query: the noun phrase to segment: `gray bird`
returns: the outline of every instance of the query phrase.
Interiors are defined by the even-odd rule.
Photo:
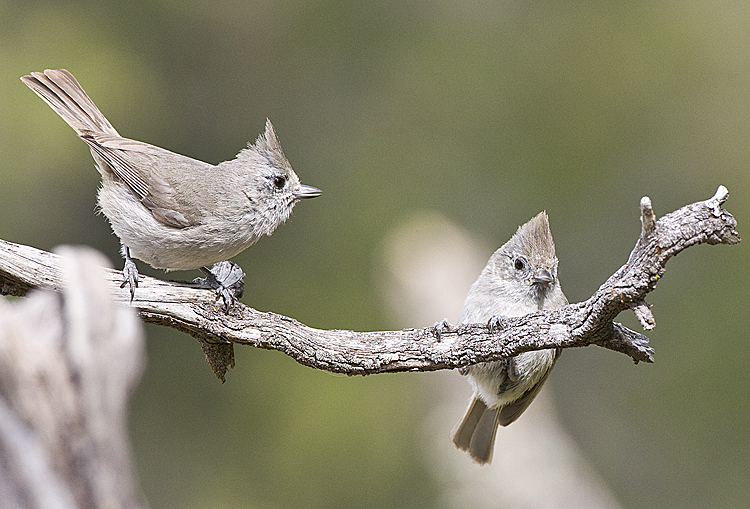
[[[283,152],[271,122],[267,119],[264,134],[237,155],[235,159],[213,165],[148,144],[121,137],[87,95],[71,73],[62,69],[31,73],[20,78],[75,130],[79,137],[88,144],[102,180],[97,203],[121,241],[125,262],[123,287],[130,284],[131,300],[138,282],[138,273],[132,258],[143,260],[155,268],[171,270],[201,269],[207,277],[204,281],[221,292],[225,299],[233,299],[226,293],[227,287],[206,266],[229,259],[252,245],[263,235],[269,235],[289,216],[297,200],[319,196],[319,189],[301,184]],[[238,278],[231,273],[227,286]]]
[[[487,323],[490,328],[502,317],[522,316],[539,310],[560,308],[568,304],[557,277],[558,262],[546,212],[542,212],[518,229],[511,239],[494,253],[470,290],[459,315],[459,324],[474,323]],[[507,426],[519,417],[539,392],[560,353],[559,348],[527,352],[503,360],[473,365],[462,370],[475,390],[464,418],[451,431],[451,439],[458,448],[465,451],[479,464],[490,464],[498,425]]]

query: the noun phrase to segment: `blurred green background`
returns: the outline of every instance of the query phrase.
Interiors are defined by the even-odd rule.
[[[287,315],[315,327],[367,330],[395,328],[380,291],[377,253],[388,230],[418,210],[436,210],[495,248],[505,242],[517,227],[544,208],[550,215],[564,289],[572,302],[586,299],[627,257],[639,234],[638,201],[650,195],[658,216],[712,195],[721,183],[732,193],[725,207],[737,217],[742,235],[750,218],[750,2],[695,2],[393,1],[381,2],[301,1],[0,1],[0,238],[49,250],[59,244],[87,244],[103,251],[121,268],[118,242],[94,207],[98,176],[85,143],[17,78],[29,72],[62,67],[70,70],[121,134],[213,163],[228,159],[262,132],[266,116],[272,120],[287,155],[303,182],[323,189],[323,197],[299,204],[289,222],[235,259],[247,272],[245,304]],[[237,366],[220,385],[191,337],[164,328],[148,327],[148,369],[135,397],[130,425],[143,492],[154,507],[441,507],[440,482],[429,472],[418,423],[430,403],[430,374],[348,378],[310,370],[277,353],[237,347]],[[750,365],[747,248],[695,246],[669,263],[667,273],[650,298],[658,326],[649,336],[656,351],[656,364],[636,366],[622,355],[592,347],[565,353],[548,384],[561,420],[624,508],[744,507],[750,497]],[[636,320],[624,314],[619,319],[638,331]],[[169,277],[193,278],[199,274],[177,272]],[[140,263],[141,272],[165,277]]]

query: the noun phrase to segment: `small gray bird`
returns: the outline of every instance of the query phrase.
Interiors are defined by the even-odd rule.
[[[459,324],[474,323],[487,323],[491,329],[501,317],[522,316],[539,310],[560,308],[568,304],[557,277],[558,262],[546,212],[542,212],[518,229],[511,239],[494,253],[470,290],[459,316]],[[521,353],[516,356],[498,361],[473,365],[463,370],[475,390],[464,418],[451,431],[451,439],[458,448],[465,451],[479,464],[490,464],[498,425],[507,426],[519,417],[538,393],[560,354],[559,348]]]
[[[125,262],[123,287],[129,283],[132,298],[138,282],[138,272],[131,257],[145,261],[155,268],[171,270],[201,269],[207,277],[204,281],[227,297],[227,288],[207,266],[227,260],[254,244],[262,235],[269,235],[288,218],[297,200],[319,196],[319,189],[301,184],[283,152],[271,122],[267,119],[264,134],[237,155],[235,159],[214,166],[149,144],[121,137],[83,90],[71,73],[62,69],[31,73],[20,78],[75,130],[79,137],[88,144],[102,178],[102,184],[98,193],[98,204],[121,242]],[[233,272],[229,279],[236,281],[237,275]]]

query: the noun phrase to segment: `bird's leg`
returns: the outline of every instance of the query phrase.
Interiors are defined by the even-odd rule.
[[[504,319],[509,317],[505,315],[499,315],[493,314],[488,321],[487,326],[490,333],[494,333],[495,331],[500,329],[500,322]]]
[[[449,332],[453,330],[453,327],[447,319],[443,319],[443,320],[435,323],[433,327],[437,341],[441,341],[441,337],[443,332]]]
[[[199,269],[207,277],[194,279],[193,283],[199,286],[214,289],[223,300],[227,311],[236,300],[241,297],[244,291],[244,273],[238,264],[228,261],[222,261],[213,265],[211,269],[204,266]]]
[[[125,262],[123,270],[123,280],[120,286],[123,289],[126,285],[130,285],[131,303],[133,302],[135,290],[138,286],[139,274],[136,266],[130,255],[130,251],[127,246],[123,246],[123,255],[125,259]]]

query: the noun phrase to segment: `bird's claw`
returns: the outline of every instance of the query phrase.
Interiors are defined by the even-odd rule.
[[[487,323],[488,328],[490,333],[494,333],[495,331],[500,329],[500,323],[504,319],[508,317],[504,315],[495,315],[493,314]]]
[[[131,296],[130,301],[132,303],[134,296],[135,290],[138,286],[139,276],[137,268],[133,260],[128,255],[125,260],[123,271],[123,280],[119,288],[123,288],[128,284],[130,288],[130,292]]]
[[[433,327],[434,327],[435,335],[438,341],[441,341],[441,336],[444,331],[449,331],[453,330],[453,327],[447,319],[443,319],[443,320],[435,323]]]
[[[244,291],[244,273],[238,264],[228,261],[223,261],[215,264],[209,270],[206,266],[200,268],[206,277],[193,279],[193,283],[198,285],[216,290],[217,295],[223,300],[227,312],[240,296],[241,297]]]

